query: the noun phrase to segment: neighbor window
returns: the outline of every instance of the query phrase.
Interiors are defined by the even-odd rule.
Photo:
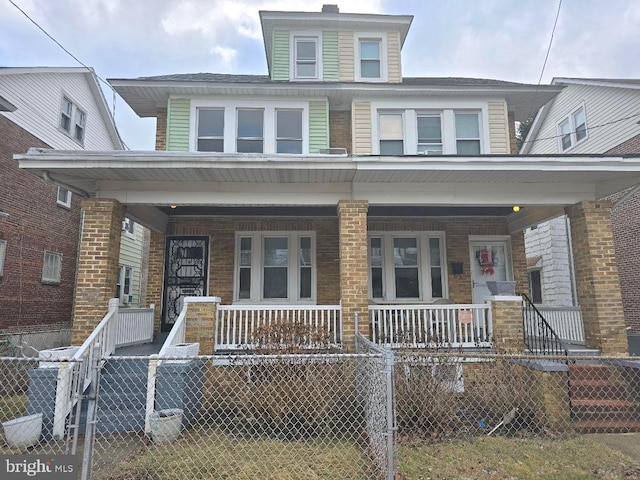
[[[382,79],[382,64],[381,60],[382,44],[381,39],[359,39],[360,78],[365,79]]]
[[[302,154],[302,110],[276,109],[276,153],[281,153]]]
[[[57,204],[66,208],[70,208],[71,206],[71,195],[72,195],[70,191],[64,188],[59,186],[57,189]]]
[[[135,236],[135,222],[129,218],[125,218],[123,222],[123,224],[122,228],[128,236],[136,237]]]
[[[262,153],[264,140],[263,136],[264,124],[264,110],[260,109],[237,109],[237,152],[244,153]]]
[[[378,123],[380,144],[379,149],[381,155],[404,155],[404,142],[403,113],[397,112],[386,112],[379,114],[379,121]]]
[[[583,140],[587,137],[586,114],[584,104],[560,121],[557,126],[558,132],[559,147],[560,151],[565,151],[571,148]]]
[[[63,97],[61,107],[60,118],[60,122],[59,126],[62,131],[76,140],[80,143],[83,143],[85,136],[86,113],[75,104],[68,97]]]
[[[441,115],[437,113],[432,114],[420,113],[417,116],[417,125],[418,139],[417,154],[443,154],[442,134]]]
[[[116,289],[116,298],[119,298],[121,304],[130,303],[133,298],[130,298],[131,294],[131,286],[133,274],[133,270],[132,267],[124,266],[120,266],[118,272],[118,281]]]
[[[212,152],[224,152],[224,109],[197,109],[197,151]]]
[[[252,233],[238,234],[236,244],[236,293],[234,297],[238,300],[259,301],[263,300],[276,301],[313,301],[315,286],[315,254],[314,239],[311,233],[298,232],[292,233]]]
[[[443,297],[444,289],[444,256],[443,235],[439,233],[423,233],[417,234],[396,232],[398,233],[371,234],[369,238],[369,264],[370,296],[375,299],[392,300],[429,300]]]
[[[44,256],[42,275],[42,281],[48,283],[60,283],[61,277],[62,258],[62,254],[55,252],[49,251],[45,251]]]
[[[4,265],[5,261],[6,247],[7,243],[6,240],[0,240],[0,277],[2,277],[3,273]]]
[[[295,61],[294,70],[295,74],[294,78],[299,79],[314,79],[318,78],[318,38],[314,37],[295,37],[294,42],[294,55]]]
[[[475,113],[455,113],[456,148],[456,153],[459,155],[477,155],[481,153],[480,142],[479,115]]]
[[[529,288],[530,292],[531,300],[534,304],[542,304],[542,295],[541,272],[540,268],[535,270],[531,270],[528,272],[529,282]]]

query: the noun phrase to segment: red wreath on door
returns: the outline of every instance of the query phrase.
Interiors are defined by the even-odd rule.
[[[485,248],[479,251],[477,256],[483,275],[487,274],[492,276],[494,273],[494,260],[492,251]]]

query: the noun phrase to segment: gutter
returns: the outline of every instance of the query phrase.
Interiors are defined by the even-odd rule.
[[[44,170],[40,176],[48,183],[57,185],[85,198],[89,198],[91,195],[87,192],[83,190],[60,181],[55,179],[51,177],[48,171]]]

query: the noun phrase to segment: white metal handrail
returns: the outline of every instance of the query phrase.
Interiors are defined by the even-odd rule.
[[[342,326],[341,307],[337,305],[306,305],[302,306],[264,305],[219,305],[217,309],[217,316],[215,336],[215,350],[228,350],[251,349],[266,341],[296,342],[296,347],[308,348],[340,346],[342,339]]]
[[[121,308],[118,312],[118,323],[116,337],[116,348],[147,343],[151,343],[153,340],[155,305],[151,303],[150,308]]]
[[[435,304],[418,304],[416,305],[369,305],[369,311],[372,342],[379,344],[390,344],[394,347],[492,347],[493,329],[490,308],[490,304],[453,304],[449,305]]]
[[[79,378],[81,379],[80,392],[84,392],[91,383],[91,370],[97,361],[107,357],[113,353],[116,347],[116,335],[118,324],[118,310],[119,302],[117,298],[109,300],[109,310],[98,325],[75,353],[68,364],[62,364],[59,368],[54,412],[53,433],[54,438],[62,438],[64,434],[65,420],[76,402],[71,387],[72,383],[70,380],[74,366],[79,362],[80,368]]]
[[[535,305],[537,309],[552,328],[561,340],[578,344],[585,344],[584,329],[584,325],[580,307],[575,307],[571,306],[567,307],[549,306],[544,305],[540,306]]]
[[[158,354],[159,357],[165,357],[168,347],[183,343],[185,342],[186,330],[186,322],[187,302],[185,302],[181,311]]]

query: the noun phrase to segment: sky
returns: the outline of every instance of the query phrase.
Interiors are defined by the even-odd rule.
[[[262,10],[300,11],[320,11],[323,3],[337,3],[341,12],[414,15],[414,19],[402,51],[403,76],[450,76],[490,78],[535,84],[539,81],[560,0],[191,0],[12,0],[67,49],[104,79],[200,72],[266,74],[267,68],[258,12]],[[563,0],[550,54],[541,81],[548,84],[554,77],[640,78],[640,0]],[[76,66],[80,65],[44,34],[7,0],[0,0],[0,66]],[[120,97],[115,102],[116,124],[127,146],[134,151],[154,149],[155,119],[139,119]],[[105,86],[108,103],[112,106],[112,92]]]

